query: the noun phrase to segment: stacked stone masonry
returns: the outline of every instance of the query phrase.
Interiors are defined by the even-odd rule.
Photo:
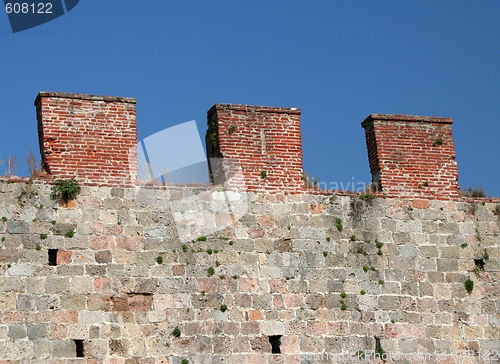
[[[248,211],[235,224],[202,238],[183,242],[179,239],[171,205],[174,198],[211,195],[212,201],[222,201],[227,192],[188,188],[173,190],[84,187],[77,199],[64,207],[50,199],[50,184],[0,183],[0,293],[0,357],[3,363],[181,363],[185,359],[192,363],[327,363],[325,352],[373,352],[377,339],[385,353],[443,353],[448,363],[459,363],[450,356],[469,352],[468,363],[488,363],[500,348],[500,286],[499,211],[497,203],[383,198],[364,200],[352,196],[272,193],[250,193],[231,196],[248,202]],[[280,337],[280,354],[272,354],[269,336]],[[468,277],[475,283],[471,294],[463,286]],[[198,213],[200,204],[193,205],[180,213]],[[57,252],[56,265],[49,264],[49,252]],[[323,355],[318,362],[311,359],[315,354]],[[401,360],[392,362],[411,363],[423,361]],[[84,346],[77,358],[77,344]],[[424,362],[443,362],[430,357]],[[171,335],[177,327],[181,337]]]

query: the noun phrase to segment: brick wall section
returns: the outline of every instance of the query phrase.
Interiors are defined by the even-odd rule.
[[[40,149],[43,169],[54,178],[59,178],[63,179],[74,178],[87,185],[116,186],[129,186],[135,180],[137,172],[135,148],[137,142],[136,129],[136,99],[130,98],[49,92],[40,92],[35,101],[37,113]]]
[[[227,104],[216,104],[208,112],[209,129],[207,133],[207,152],[209,158],[222,157],[222,165],[217,166],[215,162],[211,162],[212,178],[215,183],[222,183],[230,174],[235,162],[240,163],[248,190],[286,191],[295,192],[304,190],[302,162],[302,151],[300,127],[300,110],[296,108],[282,108],[255,106]],[[267,173],[263,179],[262,172]]]
[[[420,197],[440,199],[447,199],[457,197],[459,193],[457,164],[451,128],[453,120],[448,118],[401,115],[373,114],[363,121],[362,125],[365,130],[372,181],[377,184],[384,194],[394,197]]]

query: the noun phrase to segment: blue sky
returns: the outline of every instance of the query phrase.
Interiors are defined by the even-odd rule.
[[[33,101],[40,90],[137,97],[139,140],[163,129],[195,119],[203,139],[206,128],[206,112],[214,103],[237,103],[301,108],[304,168],[327,183],[370,182],[370,176],[364,134],[360,124],[370,113],[396,113],[452,117],[461,188],[483,187],[490,196],[500,196],[499,140],[500,124],[497,118],[500,113],[500,1],[494,1],[295,1],[233,1],[99,0],[82,0],[75,8],[62,17],[33,29],[12,34],[6,13],[0,16],[0,65],[0,116],[1,130],[0,157],[4,160],[9,152],[19,157],[19,174],[28,175],[23,159],[30,149],[38,153],[37,127]]]

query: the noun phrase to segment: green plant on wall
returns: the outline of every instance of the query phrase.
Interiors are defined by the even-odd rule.
[[[178,327],[174,327],[176,328],[172,331],[172,336],[173,336],[177,338],[181,336],[181,332],[179,328]]]
[[[439,146],[443,144],[443,142],[442,138],[439,138],[435,140],[433,144],[434,147]]]
[[[209,277],[213,276],[215,272],[215,269],[213,267],[209,267],[207,270],[208,274]]]
[[[358,247],[357,251],[355,251],[359,254],[367,255],[367,251],[362,247]]]
[[[381,345],[380,338],[379,338],[375,336],[375,354],[379,357],[386,363],[387,355],[385,351],[382,347]]]
[[[378,197],[375,194],[371,193],[369,194],[361,194],[359,197],[360,200],[365,201],[370,201],[375,199]]]
[[[340,308],[343,312],[344,311],[347,309],[347,306],[344,300],[340,300],[340,305],[341,303]]]
[[[474,282],[469,278],[464,282],[464,286],[466,290],[469,294],[473,291],[474,286]]]
[[[59,179],[59,180],[54,181],[54,185],[52,186],[51,193],[51,198],[55,200],[60,198],[66,203],[71,200],[75,199],[81,191],[81,188],[76,180],[72,179],[68,180],[63,180]]]
[[[336,226],[338,231],[342,231],[343,229],[342,220],[340,218],[336,218],[335,220],[336,222]]]
[[[210,142],[214,150],[215,149],[216,149],[218,145],[217,119],[216,121],[216,117],[212,116],[207,119],[207,127],[208,125],[207,134],[207,138]]]

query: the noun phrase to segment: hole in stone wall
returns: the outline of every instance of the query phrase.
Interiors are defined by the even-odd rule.
[[[273,354],[277,354],[281,353],[280,347],[281,343],[280,338],[281,340],[282,335],[272,335],[274,336],[269,336],[269,341],[271,344],[272,348],[272,352]]]
[[[84,357],[84,349],[83,340],[74,340],[76,348],[76,357]]]
[[[48,264],[52,266],[56,266],[57,264],[57,255],[58,249],[48,249]]]
[[[474,259],[475,266],[480,270],[484,270],[484,268],[485,264],[483,259]]]

